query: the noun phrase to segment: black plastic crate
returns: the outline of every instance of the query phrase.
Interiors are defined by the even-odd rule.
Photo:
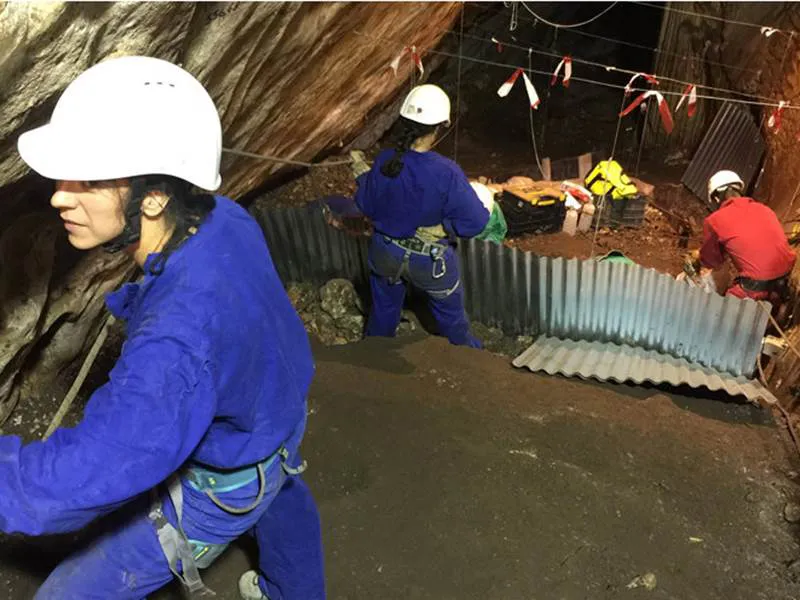
[[[539,234],[556,232],[561,230],[566,212],[565,203],[560,200],[556,200],[551,204],[533,204],[505,190],[497,200],[502,210],[508,226],[508,237],[514,237],[525,234]]]
[[[639,227],[644,223],[645,211],[648,202],[644,196],[638,195],[628,199],[624,199],[618,200],[607,198],[605,207],[600,218],[600,227]],[[595,202],[599,207],[599,198]]]

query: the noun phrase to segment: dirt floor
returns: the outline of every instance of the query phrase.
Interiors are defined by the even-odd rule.
[[[527,236],[509,240],[508,245],[543,256],[575,258],[584,259],[601,256],[613,250],[618,250],[639,264],[673,275],[680,273],[687,248],[679,247],[677,233],[661,212],[654,208],[647,206],[644,224],[639,228],[623,228],[616,230],[602,228],[597,232],[596,243],[594,230],[585,233],[579,232],[574,236],[562,233]]]
[[[439,338],[416,336],[394,340],[370,340],[345,347],[314,347],[319,371],[310,397],[310,423],[304,451],[311,465],[308,476],[322,513],[330,598],[341,599],[558,599],[667,598],[686,600],[800,598],[797,528],[785,519],[800,520],[794,500],[796,473],[771,418],[755,407],[650,388],[602,384],[515,371],[504,356],[450,346]],[[35,545],[7,538],[1,545],[0,582],[9,600],[29,599],[69,540],[44,540]],[[236,599],[235,581],[252,559],[252,545],[244,540],[228,551],[206,576],[221,600]],[[156,594],[156,599],[180,598],[175,588]],[[638,580],[656,586],[632,588]]]
[[[544,256],[559,256],[584,259],[603,255],[612,250],[619,250],[639,264],[674,276],[681,272],[684,256],[689,249],[700,247],[702,228],[702,221],[706,213],[701,203],[679,184],[671,183],[676,176],[672,169],[659,169],[657,165],[649,165],[644,174],[657,184],[641,227],[612,229],[601,227],[593,245],[594,232],[577,234],[573,237],[562,233],[524,236],[508,240],[506,244]],[[299,205],[331,195],[352,195],[355,191],[355,185],[348,165],[335,167],[310,169],[306,174],[264,194],[257,201],[260,206],[269,207]],[[468,176],[475,178],[482,176],[497,181],[505,181],[507,173],[487,165],[482,170],[474,165],[466,169]],[[691,229],[683,234],[677,215],[690,223]],[[513,173],[528,173],[520,165]],[[374,155],[378,149],[373,148],[369,155]],[[501,161],[504,155],[498,155]]]

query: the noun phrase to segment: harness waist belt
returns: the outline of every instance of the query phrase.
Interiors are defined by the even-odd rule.
[[[788,274],[771,280],[758,280],[742,276],[736,277],[734,281],[741,286],[744,290],[752,292],[764,292],[777,290],[783,287],[788,281]]]
[[[191,464],[185,472],[186,479],[190,486],[196,490],[203,492],[210,490],[219,493],[229,492],[242,488],[258,479],[258,467],[261,466],[266,471],[271,464],[278,458],[279,454],[275,453],[265,460],[253,466],[232,470],[219,470],[198,464]]]
[[[430,256],[433,251],[444,252],[448,246],[441,243],[430,243],[424,242],[416,237],[412,238],[398,239],[386,237],[387,240],[400,247],[411,252],[423,255]]]

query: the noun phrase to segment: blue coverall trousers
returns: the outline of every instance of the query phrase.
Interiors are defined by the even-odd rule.
[[[409,252],[377,233],[373,237],[369,250],[370,280],[372,299],[372,307],[366,330],[366,336],[394,337],[401,319],[402,309],[406,293],[406,281],[427,294],[429,306],[442,334],[453,344],[481,348],[481,342],[471,335],[469,323],[464,306],[464,291],[460,280],[458,258],[453,248],[449,247],[439,258]]]
[[[188,538],[214,544],[225,544],[248,532],[256,537],[259,549],[260,587],[271,600],[321,600],[325,598],[320,522],[316,506],[309,489],[299,476],[287,476],[279,460],[273,460],[265,471],[266,489],[263,500],[255,510],[243,516],[231,515],[214,505],[203,493],[184,483],[183,526]],[[121,511],[115,527],[94,541],[90,546],[67,559],[56,568],[36,594],[35,600],[142,600],[174,579],[158,541],[154,524],[147,518],[151,500],[145,494]],[[226,504],[236,507],[248,506],[258,495],[258,483],[254,482],[234,491],[216,494]],[[285,445],[290,453],[288,464],[299,464],[298,448],[302,432]],[[165,491],[161,498],[168,521],[175,524],[175,512]],[[235,591],[237,583],[235,579],[232,584]]]

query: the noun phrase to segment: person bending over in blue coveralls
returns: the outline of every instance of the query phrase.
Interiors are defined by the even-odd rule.
[[[371,276],[372,307],[366,330],[368,336],[394,336],[400,322],[407,281],[427,294],[430,307],[441,332],[453,344],[480,348],[480,342],[471,334],[465,310],[457,257],[451,240],[455,237],[474,237],[483,231],[490,217],[458,164],[430,150],[441,126],[450,124],[450,99],[439,86],[425,84],[411,89],[400,110],[401,132],[395,149],[386,149],[379,154],[370,171],[359,177],[355,200],[362,212],[372,220],[375,229],[369,249]]]
[[[238,582],[242,598],[307,600],[325,598],[319,516],[309,490],[297,474],[302,470],[298,449],[306,424],[306,399],[314,368],[306,332],[282,288],[260,229],[246,211],[227,198],[206,193],[220,187],[221,124],[212,98],[193,76],[169,62],[147,57],[122,57],[96,64],[70,84],[57,102],[50,123],[20,136],[18,150],[31,169],[57,182],[51,205],[59,211],[72,246],[126,252],[144,270],[143,279],[107,296],[110,313],[126,322],[127,338],[107,383],[94,392],[77,427],[57,430],[47,441],[23,445],[17,436],[0,436],[0,532],[39,535],[76,531],[97,518],[117,510],[100,537],[58,566],[38,591],[36,599],[92,600],[141,599],[168,583],[175,573],[195,595],[208,594],[197,571],[211,563],[232,540],[249,531],[258,539],[260,573],[247,571]]]

